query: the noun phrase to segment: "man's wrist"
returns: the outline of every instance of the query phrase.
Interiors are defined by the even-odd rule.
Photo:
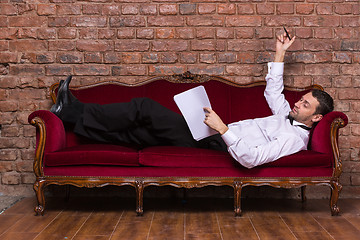
[[[229,128],[225,125],[220,129],[218,131],[220,135],[222,135],[227,132]]]
[[[285,55],[286,51],[279,51],[281,52],[276,52],[274,62],[283,62],[284,60]]]

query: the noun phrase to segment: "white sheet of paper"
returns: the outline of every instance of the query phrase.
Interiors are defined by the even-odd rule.
[[[194,139],[198,141],[209,136],[216,134],[217,132],[209,127],[204,123],[205,117],[204,107],[212,108],[210,102],[206,92],[204,86],[199,86],[181,93],[174,96],[174,100],[180,110],[186,121]]]

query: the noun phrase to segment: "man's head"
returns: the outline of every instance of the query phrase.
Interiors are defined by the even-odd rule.
[[[304,123],[306,125],[311,127],[315,123],[321,120],[324,115],[330,112],[334,109],[332,97],[324,91],[317,89],[313,89],[312,91],[302,96],[302,97],[299,101],[295,103],[294,107],[290,113],[291,116],[298,122]]]

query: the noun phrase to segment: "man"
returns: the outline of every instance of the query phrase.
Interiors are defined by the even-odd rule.
[[[204,123],[219,133],[211,137],[202,140],[198,142],[194,140],[183,117],[148,98],[138,98],[126,103],[118,103],[103,105],[79,102],[68,89],[71,80],[71,76],[59,86],[57,101],[51,109],[64,123],[74,124],[74,133],[99,141],[114,143],[126,143],[137,144],[143,147],[158,145],[168,145],[207,148],[227,151],[243,166],[249,168],[277,160],[281,157],[286,156],[307,148],[310,130],[313,125],[322,119],[323,115],[333,110],[333,100],[328,94],[322,91],[313,91],[303,96],[292,109],[282,93],[283,87],[283,62],[286,51],[295,41],[295,37],[291,40],[284,34],[277,37],[275,58],[274,62],[268,64],[269,72],[266,78],[267,84],[264,95],[274,115],[265,118],[251,119],[225,125],[218,115],[211,109],[205,108],[206,113]]]

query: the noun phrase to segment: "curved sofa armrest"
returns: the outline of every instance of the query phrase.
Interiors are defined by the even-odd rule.
[[[341,112],[334,111],[325,115],[321,121],[316,126],[312,133],[311,142],[311,149],[318,152],[323,153],[331,154],[333,158],[334,177],[340,177],[342,170],[342,164],[340,158],[338,140],[339,133],[339,129],[345,127],[348,123],[348,119],[346,115]]]
[[[30,114],[28,118],[28,122],[32,125],[36,127],[36,147],[34,163],[34,172],[37,177],[43,176],[43,161],[44,153],[56,151],[65,147],[66,145],[66,136],[64,126],[62,122],[56,115],[49,111],[45,110],[39,110]]]

